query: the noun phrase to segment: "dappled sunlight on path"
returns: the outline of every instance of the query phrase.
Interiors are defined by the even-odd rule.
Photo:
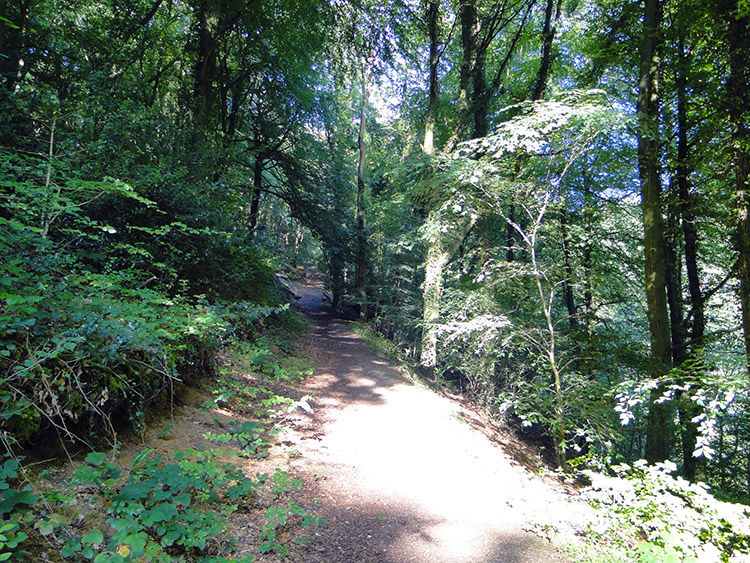
[[[324,315],[319,301],[308,295],[299,300],[312,309],[315,332],[311,346],[315,350],[317,371],[304,387],[313,397],[314,413],[299,415],[285,439],[302,453],[295,463],[296,470],[307,474],[314,494],[323,500],[320,515],[328,520],[329,528],[320,532],[320,539],[299,561],[467,562],[547,562],[568,560],[543,540],[523,529],[526,523],[547,511],[554,513],[568,509],[563,494],[514,463],[501,450],[464,420],[460,405],[406,379],[397,368],[391,367],[349,329],[348,324]]]

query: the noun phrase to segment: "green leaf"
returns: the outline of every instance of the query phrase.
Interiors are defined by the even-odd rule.
[[[28,491],[20,491],[12,489],[4,490],[0,495],[0,514],[5,514],[14,511],[18,505],[32,505],[38,502],[38,496]]]
[[[66,558],[71,557],[80,551],[82,546],[80,541],[76,538],[69,538],[63,547],[61,551],[61,555]]]
[[[144,450],[137,455],[132,462],[132,467],[136,467],[144,461],[154,451],[153,447],[148,449]]]
[[[92,452],[85,457],[85,462],[96,467],[101,466],[104,462],[108,454],[101,452]]]
[[[192,500],[192,497],[190,493],[184,492],[179,495],[175,496],[173,502],[176,504],[181,505],[186,507],[189,506]]]
[[[104,537],[102,532],[98,529],[94,529],[82,538],[82,541],[88,543],[95,545],[99,545],[104,541]]]
[[[45,536],[49,535],[54,532],[57,524],[48,518],[45,518],[35,524],[35,528],[39,531],[41,535]]]

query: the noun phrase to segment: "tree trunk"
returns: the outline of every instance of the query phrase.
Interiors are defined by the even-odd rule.
[[[443,269],[448,260],[442,249],[442,244],[438,241],[428,241],[425,265],[425,277],[423,285],[423,325],[420,358],[420,365],[424,374],[430,378],[434,377],[437,360],[437,336],[435,325],[440,315],[440,303],[442,292]],[[439,7],[437,0],[431,0],[428,7],[428,21],[430,48],[430,60],[429,93],[428,108],[423,147],[423,153],[430,155],[434,153],[434,129],[437,111],[438,85],[438,36],[437,38]],[[435,220],[436,214],[433,210],[428,218],[428,223]]]
[[[511,202],[509,203],[508,216],[509,220],[506,229],[506,262],[513,262],[515,259],[516,233],[515,229],[512,225],[516,222],[516,208],[515,203]]]
[[[725,0],[720,3],[722,13],[728,23],[729,73],[727,81],[727,101],[733,141],[737,216],[737,249],[739,253],[739,265],[740,297],[747,369],[750,373],[750,130],[748,122],[750,118],[750,43],[750,20],[746,9],[741,11],[738,0]]]
[[[430,240],[427,245],[427,254],[425,262],[425,277],[422,290],[423,298],[423,323],[420,362],[420,366],[425,376],[434,377],[437,360],[437,332],[435,326],[440,316],[441,304],[443,270],[449,259],[443,247],[440,237],[436,235],[437,240]],[[428,219],[428,222],[437,221],[436,215],[433,211]]]
[[[201,0],[196,11],[198,39],[196,61],[194,71],[193,109],[194,125],[193,139],[195,143],[200,144],[205,140],[209,129],[210,117],[213,105],[213,84],[216,73],[216,42],[210,27],[207,0]]]
[[[482,138],[488,135],[488,111],[490,96],[490,92],[487,91],[487,86],[485,78],[485,51],[475,48],[474,58],[472,67],[472,96],[470,104],[473,117],[474,126],[472,138]],[[479,38],[480,24],[477,22],[474,33],[475,37],[474,41],[475,45]]]
[[[661,8],[659,0],[645,0],[643,35],[640,47],[640,65],[637,107],[638,121],[638,156],[644,231],[645,270],[647,307],[650,336],[650,369],[652,378],[659,379],[666,375],[671,366],[670,332],[666,295],[666,278],[664,256],[664,230],[662,216],[660,170],[658,150],[658,62],[657,48],[660,35],[660,16]],[[669,458],[672,435],[672,407],[667,403],[659,401],[663,391],[659,387],[651,392],[647,428],[645,457],[651,464]]]
[[[458,120],[455,137],[456,142],[465,141],[470,135],[470,124],[472,117],[472,110],[470,102],[472,95],[470,91],[472,82],[473,70],[476,53],[476,35],[477,15],[475,0],[461,0],[459,7],[459,17],[461,24],[461,35],[462,57],[459,73],[459,94],[457,106],[458,114]]]
[[[464,240],[476,221],[474,217],[467,219],[466,223],[460,226],[460,231],[452,235],[449,244],[442,232],[440,224],[441,220],[438,211],[433,211],[428,215],[427,223],[435,233],[426,239],[427,253],[425,264],[425,279],[422,287],[423,303],[423,327],[420,358],[420,366],[424,374],[430,377],[434,376],[437,360],[437,337],[436,324],[440,317],[443,282],[443,272],[450,259],[461,246]]]
[[[670,199],[671,203],[667,207],[667,226],[664,249],[665,269],[665,276],[670,322],[670,331],[672,358],[672,365],[681,366],[687,358],[686,349],[686,342],[687,338],[684,321],[684,311],[682,289],[682,263],[681,258],[679,202],[676,196],[677,187],[675,178],[673,177],[670,189],[672,193]]]
[[[686,73],[690,63],[685,50],[684,41],[680,36],[678,47],[678,63],[675,76],[675,85],[677,97],[677,133],[676,196],[672,199],[678,202],[677,207],[683,240],[690,311],[688,316],[681,319],[683,325],[678,334],[684,338],[678,342],[673,338],[673,359],[676,365],[681,365],[690,357],[696,359],[702,356],[705,327],[704,304],[705,299],[701,288],[698,261],[698,242],[695,201],[690,186],[690,180],[688,127],[688,89]],[[690,482],[705,479],[705,459],[694,457],[699,432],[696,424],[691,421],[702,411],[691,399],[689,394],[679,396],[678,409],[680,420],[683,466],[683,474]],[[700,384],[702,373],[692,372],[693,393]],[[688,336],[690,340],[689,348],[685,340]],[[690,369],[699,370],[698,365]]]
[[[563,207],[560,211],[560,223],[562,239],[563,261],[563,266],[566,278],[564,281],[564,295],[570,328],[575,331],[578,327],[578,317],[574,297],[574,289],[575,285],[568,229],[568,223],[567,219],[568,211]]]
[[[585,310],[586,319],[585,320],[587,336],[590,342],[594,335],[595,325],[595,314],[593,300],[593,253],[594,249],[593,242],[595,235],[594,227],[592,218],[594,213],[593,205],[593,195],[591,190],[589,174],[583,169],[584,195],[584,223],[585,241],[582,254],[583,280],[583,302]]]
[[[359,309],[359,315],[361,319],[366,320],[368,315],[367,306],[366,274],[367,266],[367,246],[365,211],[365,197],[366,133],[366,116],[369,95],[368,84],[368,74],[367,63],[363,63],[361,74],[361,92],[360,119],[358,137],[358,143],[359,155],[357,171],[356,227],[357,237],[356,266],[355,278],[356,292],[360,300]]]
[[[548,0],[545,12],[545,18],[542,36],[543,38],[540,66],[532,97],[533,100],[541,100],[547,87],[548,79],[552,61],[551,51],[556,31],[556,27],[561,14],[561,10],[562,0]]]
[[[251,202],[249,230],[252,238],[255,234],[259,215],[259,208],[262,191],[262,176],[265,162],[262,156],[258,155],[255,160],[253,169],[254,175]]]
[[[439,61],[438,42],[438,26],[439,6],[437,0],[430,0],[428,7],[427,15],[429,35],[429,94],[423,146],[424,153],[429,155],[434,153],[434,131],[437,114],[438,90],[438,65]]]

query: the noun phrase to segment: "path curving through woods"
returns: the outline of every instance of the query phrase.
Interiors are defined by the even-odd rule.
[[[292,284],[298,306],[308,314],[315,328],[309,345],[316,363],[316,373],[305,383],[303,391],[312,395],[313,413],[298,412],[283,440],[300,454],[292,462],[296,472],[303,475],[307,496],[322,500],[315,514],[326,519],[328,527],[319,531],[316,540],[303,550],[293,550],[287,561],[322,562],[508,563],[519,562],[537,563],[570,561],[547,541],[526,530],[531,526],[560,528],[563,521],[575,520],[579,506],[559,487],[554,486],[515,464],[503,450],[467,423],[461,405],[414,383],[380,357],[342,321],[327,314],[320,283]]]

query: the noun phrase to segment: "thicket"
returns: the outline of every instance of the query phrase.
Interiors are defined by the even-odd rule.
[[[0,383],[0,392],[4,405],[1,422],[5,443],[46,441],[105,438],[115,439],[117,429],[128,423],[139,425],[149,404],[159,400],[168,405],[176,382],[196,384],[214,374],[216,353],[232,339],[253,336],[270,317],[284,314],[275,291],[268,260],[251,246],[239,244],[243,233],[220,230],[221,225],[199,226],[195,220],[173,215],[154,226],[141,218],[165,215],[158,205],[124,182],[113,178],[85,179],[52,156],[46,159],[21,156],[4,151],[0,153],[2,197],[0,250],[3,254],[0,311],[0,365],[5,375]]]
[[[303,482],[277,467],[271,476],[266,473],[249,476],[233,462],[235,456],[254,459],[263,458],[289,412],[299,407],[309,409],[306,396],[297,401],[278,394],[272,389],[310,374],[309,364],[282,351],[273,352],[263,337],[251,343],[237,341],[222,356],[221,374],[212,385],[213,397],[200,408],[209,413],[220,406],[252,420],[232,420],[215,425],[219,433],[208,431],[187,451],[174,450],[167,460],[146,448],[124,465],[116,447],[111,453],[93,452],[75,464],[62,483],[54,468],[32,473],[24,458],[9,452],[0,468],[0,515],[4,523],[0,535],[0,560],[26,560],[54,552],[69,560],[104,562],[144,561],[221,563],[228,561],[253,561],[248,551],[288,553],[285,536],[311,526],[325,526],[325,522],[295,502],[290,493],[300,490]],[[236,555],[237,533],[232,521],[235,514],[262,513],[262,524],[252,544],[243,546],[244,555]],[[151,434],[155,440],[169,440],[176,421]],[[288,345],[290,337],[279,339]],[[297,536],[296,542],[310,541]]]
[[[280,184],[263,161],[282,160],[294,172],[284,141],[290,113],[300,121],[313,102],[299,95],[318,41],[320,14],[312,7],[293,2],[253,9],[204,4],[135,2],[92,5],[73,0],[60,3],[9,2],[0,16],[0,366],[0,435],[4,455],[0,485],[0,559],[21,558],[30,538],[42,536],[65,557],[77,560],[224,561],[231,551],[224,542],[227,516],[235,510],[237,501],[265,483],[279,491],[298,484],[287,475],[245,477],[210,449],[185,452],[173,460],[150,459],[147,452],[121,473],[102,453],[91,454],[69,487],[86,489],[89,501],[107,513],[108,523],[78,534],[74,515],[65,513],[66,492],[41,493],[32,489],[19,454],[26,448],[38,451],[117,448],[123,430],[144,431],[148,416],[169,414],[178,384],[208,388],[220,373],[217,358],[231,347],[243,347],[255,371],[284,380],[308,369],[272,354],[270,337],[282,347],[299,324],[274,278],[274,272],[297,265],[277,250],[302,242],[302,228],[287,215],[259,205],[264,190]],[[307,512],[294,504],[271,505],[260,545],[266,550],[282,550],[275,532],[296,518],[307,519]],[[223,443],[241,441],[244,455],[252,455],[270,439],[264,424],[248,423],[211,438]],[[289,400],[263,387],[253,389],[266,413],[287,405]],[[294,30],[281,19],[310,23]],[[299,226],[296,240],[289,232]]]
[[[403,182],[407,180],[412,206],[399,212],[399,221],[378,221],[379,237],[396,239],[395,253],[373,259],[373,282],[385,281],[369,289],[376,305],[373,324],[418,361],[423,333],[429,325],[436,335],[437,357],[435,376],[471,395],[493,415],[540,439],[551,461],[563,467],[605,469],[620,462],[633,463],[643,456],[649,397],[654,388],[674,410],[676,442],[672,453],[683,468],[683,446],[699,460],[702,478],[711,484],[715,493],[738,500],[746,498],[746,482],[736,471],[744,471],[747,398],[739,334],[725,328],[738,326],[733,287],[720,272],[731,272],[733,256],[727,241],[716,241],[709,262],[701,262],[709,289],[706,345],[657,384],[647,378],[649,345],[641,278],[639,201],[621,180],[630,174],[628,135],[633,123],[600,92],[562,93],[559,98],[507,109],[515,115],[486,137],[460,144],[454,153],[408,159],[382,178],[386,188],[379,193],[388,206],[402,199]],[[432,248],[442,240],[455,240],[453,251],[445,260],[439,316],[429,324],[419,316],[426,298],[424,273]],[[731,223],[731,212],[721,201],[713,201],[710,231]]]

